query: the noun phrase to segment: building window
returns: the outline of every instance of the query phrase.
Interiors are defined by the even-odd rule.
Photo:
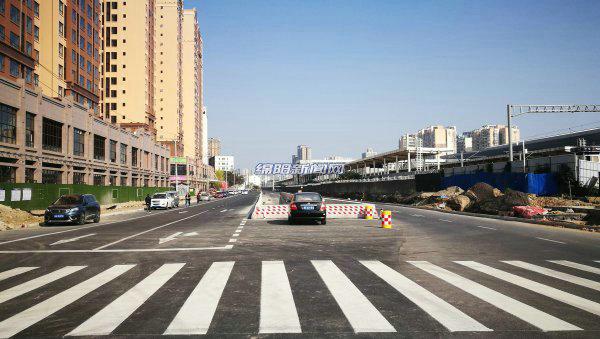
[[[34,132],[35,114],[27,112],[26,111],[26,116],[25,137],[25,145],[28,147],[34,147]]]
[[[15,183],[16,181],[16,169],[15,167],[5,166],[0,166],[0,183]]]
[[[0,41],[2,41],[2,43],[5,39],[5,27],[1,25],[0,26]]]
[[[138,165],[138,149],[134,147],[132,147],[132,160],[131,164],[133,167],[137,167]]]
[[[6,1],[7,0],[0,0],[0,13],[3,14],[5,13]]]
[[[100,160],[104,160],[105,158],[105,138],[101,136],[95,135],[94,136],[94,159]]]
[[[25,79],[26,83],[32,83],[33,79],[32,78],[32,73],[33,75],[32,69],[25,67]]]
[[[77,54],[75,50],[72,50],[72,62],[75,63],[77,62]]]
[[[93,177],[93,184],[96,186],[104,186],[104,181],[105,175],[99,174],[94,174]]]
[[[61,152],[62,148],[62,123],[47,118],[43,118],[42,131],[42,149],[52,151]]]
[[[0,141],[2,142],[14,144],[16,143],[16,117],[17,109],[0,103]]]
[[[120,163],[122,164],[126,164],[127,162],[127,145],[123,144],[121,144],[120,147]]]
[[[14,60],[10,59],[10,74],[14,77],[20,77],[20,67],[19,63]]]
[[[35,173],[35,169],[33,168],[25,168],[25,183],[35,183],[35,178],[34,180]]]
[[[36,17],[39,17],[39,3],[36,1],[34,1],[33,10],[34,8],[34,13]]]
[[[26,42],[25,45],[25,52],[28,56],[32,56],[33,52],[33,47],[31,43],[30,42]]]
[[[43,169],[42,172],[42,183],[45,184],[62,184],[62,171],[52,170]]]
[[[85,131],[75,128],[74,127],[73,150],[73,154],[77,156],[84,156],[85,154]]]
[[[117,141],[111,140],[110,141],[110,147],[109,151],[110,155],[110,162],[115,163],[116,163],[117,157]]]
[[[62,1],[59,1],[58,10],[59,8],[59,15],[62,16],[64,15],[64,5]]]
[[[63,37],[65,36],[64,33],[64,24],[61,22],[59,22],[58,28],[59,32],[59,36]]]
[[[34,37],[36,41],[39,41],[39,28],[38,26],[34,26]]]
[[[20,19],[21,15],[19,9],[12,5],[11,4],[10,11],[10,17],[11,21],[12,21],[18,25],[20,24]]]
[[[4,69],[4,62],[5,58],[3,54],[0,54],[0,71],[3,71]]]
[[[13,48],[18,49],[20,49],[20,36],[14,33],[15,32],[10,32],[10,44]]]
[[[64,67],[62,65],[58,65],[58,74],[61,79],[64,79]]]
[[[86,184],[85,179],[85,173],[82,173],[76,172],[74,173],[73,174],[73,184]]]
[[[59,56],[62,60],[64,57],[64,47],[60,42],[59,44]]]

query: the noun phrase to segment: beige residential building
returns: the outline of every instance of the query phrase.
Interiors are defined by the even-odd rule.
[[[105,1],[104,14],[103,64],[104,74],[102,89],[102,107],[105,117],[113,122],[131,130],[144,129],[152,134],[156,133],[155,124],[154,99],[154,50],[155,0],[137,0],[135,1]]]
[[[208,141],[208,157],[211,158],[216,156],[221,155],[221,143],[219,139],[215,138],[209,138]]]
[[[471,132],[473,140],[472,141],[473,146],[473,150],[482,150],[487,148],[501,145],[508,144],[508,127],[505,125],[485,125]],[[520,138],[520,133],[518,127],[512,127],[512,133],[513,142],[517,142]]]
[[[154,61],[155,97],[155,106],[157,139],[170,147],[172,155],[179,156],[183,155],[184,148],[183,143],[182,115],[183,111],[182,84],[182,40],[183,0],[155,0],[155,57]]]
[[[202,96],[202,42],[198,25],[196,9],[185,9],[183,13],[182,36],[182,68],[183,130],[183,156],[198,159],[200,162],[202,158],[201,149],[202,130],[201,126],[203,121],[202,117],[203,113]]]
[[[443,149],[447,150],[446,154],[451,154],[456,152],[456,139],[457,135],[455,126],[445,126],[438,125],[434,126],[430,126],[426,128],[419,131],[417,136],[422,139],[422,146],[426,148],[430,148]]]
[[[38,60],[35,71],[36,75],[36,81],[41,88],[44,95],[51,97],[64,97],[66,85],[65,76],[65,51],[66,47],[65,26],[65,11],[66,7],[61,0],[48,0],[39,2],[37,6],[38,10],[34,20],[34,32],[35,40],[34,44],[35,56]]]

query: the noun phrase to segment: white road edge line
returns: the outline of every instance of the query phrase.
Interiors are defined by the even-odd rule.
[[[449,223],[453,223],[453,221],[452,220],[444,219],[437,219],[440,221]]]
[[[133,253],[138,252],[167,252],[194,251],[217,250],[228,250],[234,247],[231,245],[224,245],[226,246],[208,247],[201,247],[179,248],[159,248],[137,249],[113,249],[91,250],[4,250],[0,251],[0,253],[7,254],[34,253],[116,253],[129,252]]]
[[[539,237],[534,237],[537,239],[546,241],[556,243],[562,244],[566,244],[567,243],[555,240]]]
[[[491,230],[496,230],[498,229],[490,227],[482,226],[477,226],[475,227]]]

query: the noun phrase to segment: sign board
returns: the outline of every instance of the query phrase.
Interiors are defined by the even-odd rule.
[[[187,161],[186,157],[171,157],[170,159],[170,163],[173,164],[186,164],[187,162]]]
[[[0,201],[5,201],[6,197],[5,194],[6,194],[5,190],[1,189],[0,192]]]
[[[31,200],[32,198],[32,189],[30,188],[23,188],[22,191],[22,199],[23,201],[27,200]]]
[[[185,181],[187,180],[187,176],[185,175],[180,175],[176,176],[170,176],[169,179],[171,181]]]
[[[14,187],[11,191],[11,201],[20,201],[21,199],[21,189],[15,188]]]

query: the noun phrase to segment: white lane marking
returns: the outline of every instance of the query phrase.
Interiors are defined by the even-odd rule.
[[[176,248],[158,248],[136,249],[114,249],[92,250],[8,250],[0,251],[0,253],[14,254],[17,253],[103,253],[140,252],[168,252],[173,251],[177,252],[182,251],[194,251],[217,250],[227,250],[233,248],[232,245],[224,245],[226,246],[204,247]]]
[[[581,270],[597,274],[600,274],[600,268],[590,266],[573,262],[565,260],[547,260],[550,262],[561,265]]]
[[[424,217],[424,215],[416,214],[411,214],[411,216],[416,217]]]
[[[229,238],[229,243],[232,243],[237,242],[238,239],[236,238],[231,238],[230,240]]]
[[[241,234],[237,233],[232,234],[233,237],[237,237]]]
[[[183,233],[184,232],[176,232],[168,236],[163,238],[159,238],[159,242],[157,243],[161,244],[174,240],[175,240],[175,238]]]
[[[379,261],[359,261],[366,267],[410,300],[426,312],[450,331],[493,331],[486,327],[461,311],[398,272],[392,269]]]
[[[49,245],[52,246],[57,245],[65,243],[73,242],[78,240],[84,238],[96,235],[97,234],[93,233],[91,234],[83,235],[81,236],[67,239],[63,239],[55,242]]]
[[[240,233],[241,231],[242,230],[236,229],[234,233]]]
[[[166,227],[179,222],[192,218],[204,213],[209,212],[207,211],[203,211],[184,218],[179,219],[150,229],[122,238],[118,240],[98,247],[93,249],[94,250],[100,250],[135,237],[161,228]]]
[[[187,213],[190,211],[185,210],[184,211],[180,211],[179,214]]]
[[[600,282],[595,282],[595,281],[579,277],[569,274],[554,270],[544,267],[532,264],[527,263],[522,261],[501,261],[508,264],[548,276],[565,281],[599,291],[600,291]]]
[[[553,316],[507,296],[466,278],[430,263],[426,261],[407,261],[411,264],[480,299],[544,331],[562,331],[583,330],[578,327]]]
[[[234,265],[234,262],[215,262],[210,267],[186,300],[164,333],[166,335],[181,335],[206,334],[208,330],[224,289]]]
[[[0,281],[10,278],[14,276],[22,274],[38,268],[40,267],[16,267],[18,268],[11,269],[0,273]]]
[[[496,230],[498,229],[490,227],[482,226],[476,226],[476,227],[484,229],[492,230]]]
[[[131,269],[134,265],[116,265],[68,289],[25,310],[11,317],[0,322],[0,337],[8,337],[13,336],[36,323],[51,315],[114,279]]]
[[[536,237],[534,238],[550,242],[562,244],[566,244],[567,243],[555,240],[539,237]]]
[[[87,266],[65,266],[65,267],[39,277],[28,281],[0,292],[0,303],[3,303],[14,298],[39,288],[55,281],[78,271],[86,267]]]
[[[356,333],[365,332],[396,332],[396,330],[374,306],[331,260],[312,260],[311,262],[314,267],[332,295]]]
[[[453,221],[452,220],[444,219],[437,219],[440,221],[449,223],[453,223]]]
[[[186,237],[192,236],[196,236],[199,234],[196,232],[190,232],[188,233],[184,233],[183,236]]]
[[[223,213],[221,212],[226,212],[227,210],[228,209],[224,209],[219,212]]]
[[[186,264],[180,263],[172,263],[163,265],[137,284],[73,330],[66,336],[109,335],[114,330],[148,299],[162,286],[180,270]]]
[[[259,333],[300,333],[302,332],[291,289],[283,261],[263,261],[262,265],[260,310]]]
[[[494,277],[516,285],[545,296],[551,298],[600,316],[600,304],[543,284],[491,267],[486,265],[471,261],[455,261],[457,263]]]

